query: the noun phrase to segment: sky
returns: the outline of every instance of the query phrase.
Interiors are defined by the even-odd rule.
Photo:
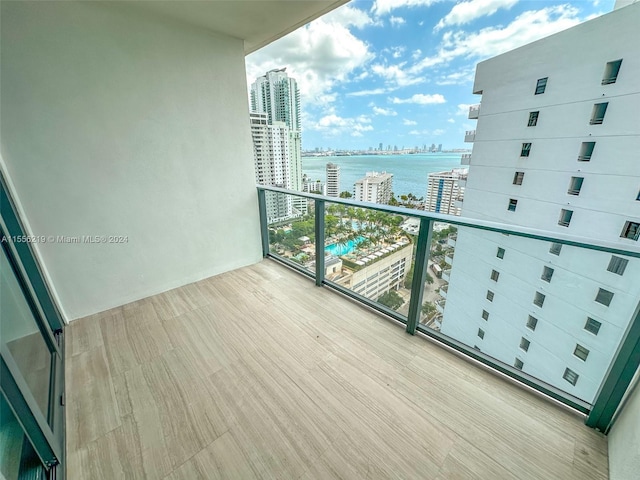
[[[379,144],[410,148],[423,145],[442,144],[444,149],[471,147],[463,141],[465,131],[474,129],[476,121],[468,119],[468,106],[480,102],[481,96],[472,94],[475,67],[478,62],[566,29],[613,10],[614,0],[465,0],[457,2],[448,0],[353,0],[339,8],[246,57],[248,86],[259,76],[274,68],[286,67],[289,75],[297,80],[301,95],[303,149],[361,149],[378,148]]]

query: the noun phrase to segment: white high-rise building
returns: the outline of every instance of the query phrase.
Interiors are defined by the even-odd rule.
[[[367,172],[365,177],[355,182],[354,187],[354,200],[359,201],[386,204],[391,200],[392,190],[393,175],[385,172]]]
[[[252,112],[250,116],[251,130],[253,140],[256,180],[259,184],[284,188],[291,188],[289,132],[289,128],[282,122],[277,122],[268,125],[267,114]],[[266,202],[267,206],[267,218],[269,222],[285,221],[293,216],[292,198],[287,195],[267,192]]]
[[[454,169],[450,171],[431,173],[428,176],[428,184],[425,205],[425,210],[433,212],[454,215],[460,215],[467,175],[467,169]]]
[[[585,241],[603,241],[628,249],[637,249],[640,229],[640,112],[640,3],[636,3],[478,64],[473,92],[482,95],[482,105],[469,113],[478,120],[462,212],[465,217],[494,221],[577,237]],[[639,302],[640,268],[639,261],[601,252],[461,227],[458,232],[441,332],[586,401],[591,403]]]
[[[300,121],[300,93],[295,79],[288,77],[285,68],[271,70],[258,78],[251,86],[251,107],[252,111],[266,114],[267,122],[270,126],[279,122],[288,128],[290,186],[291,190],[303,191],[302,176],[301,134]],[[307,209],[306,199],[298,197],[293,197],[293,203],[297,214],[306,213]]]
[[[327,163],[326,168],[326,192],[327,196],[334,197],[339,197],[340,191],[340,166],[332,163]]]

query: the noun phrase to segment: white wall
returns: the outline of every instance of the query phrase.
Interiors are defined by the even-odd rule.
[[[67,319],[78,318],[260,260],[261,253],[242,41],[152,15],[129,10],[126,5],[88,2],[2,2],[1,143],[4,166],[33,235],[126,235],[126,244],[40,244],[37,248]]]
[[[627,402],[619,417],[617,419],[608,436],[609,472],[610,480],[625,480],[637,478],[640,467],[640,388],[636,387]],[[636,383],[638,380],[638,373],[636,373]]]

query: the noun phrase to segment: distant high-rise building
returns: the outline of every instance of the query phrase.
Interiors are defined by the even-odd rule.
[[[250,117],[251,131],[253,139],[256,182],[263,185],[285,188],[291,188],[290,162],[289,129],[282,121],[269,125],[266,113],[251,112]],[[267,192],[267,218],[269,222],[273,222],[290,219],[293,215],[291,196],[271,192]]]
[[[638,26],[640,22],[640,2],[632,4],[478,64],[472,92],[483,95],[481,106],[470,109],[470,116],[478,119],[462,212],[463,217],[515,225],[545,233],[571,236],[585,242],[600,242],[630,250],[638,247],[640,233],[639,170],[636,154],[640,148],[640,125],[638,114],[640,102]],[[457,235],[441,332],[591,404],[630,324],[637,313],[640,262],[634,258],[460,226]]]
[[[367,172],[365,177],[357,181],[354,185],[354,200],[359,201],[386,204],[391,200],[392,190],[393,175],[385,172],[380,173],[376,172]]]
[[[289,156],[290,188],[302,192],[302,168],[300,114],[300,95],[296,80],[287,76],[286,68],[272,70],[257,78],[251,87],[251,108],[253,112],[265,113],[267,118],[267,124],[272,125],[279,122],[288,128],[289,142]],[[294,205],[300,213],[306,213],[307,205],[305,198],[293,197]]]
[[[326,168],[326,192],[327,196],[334,197],[338,197],[340,193],[340,166],[332,163],[327,163]]]
[[[467,170],[458,169],[453,170],[428,174],[428,184],[425,205],[425,210],[433,212],[454,215],[460,215],[465,186],[467,175]]]
[[[379,144],[379,151],[382,151],[383,149],[383,144],[381,141]]]
[[[437,150],[437,152],[442,152],[442,144],[439,144]]]

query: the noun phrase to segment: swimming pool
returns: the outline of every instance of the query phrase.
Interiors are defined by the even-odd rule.
[[[364,240],[364,237],[360,236],[354,240],[350,240],[345,243],[335,243],[325,246],[325,252],[335,256],[341,256],[350,253],[355,250],[356,246]]]

